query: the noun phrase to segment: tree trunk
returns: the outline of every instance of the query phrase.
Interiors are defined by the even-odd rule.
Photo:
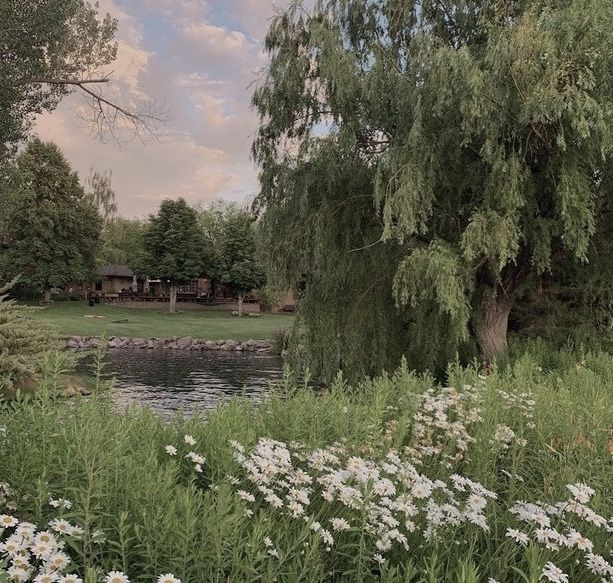
[[[243,293],[239,293],[238,296],[238,314],[240,318],[242,315]]]
[[[45,304],[50,304],[51,302],[51,289],[49,288],[44,288],[44,300],[43,300]]]
[[[175,313],[176,311],[177,290],[177,286],[173,284],[170,287],[169,309],[170,313]]]
[[[497,296],[485,295],[477,305],[473,319],[473,327],[482,357],[487,363],[507,352],[507,339],[508,319],[514,301],[513,297],[505,295],[500,291]]]

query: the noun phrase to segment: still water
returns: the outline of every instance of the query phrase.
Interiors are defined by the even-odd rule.
[[[282,377],[282,363],[280,357],[250,353],[211,351],[122,349],[110,349],[106,355],[105,377],[114,377],[117,400],[120,405],[138,404],[150,407],[165,417],[172,417],[181,407],[188,413],[197,409],[204,410],[213,408],[221,401],[236,396],[245,396],[258,400],[274,381]],[[81,368],[86,368],[92,362],[86,358],[81,364]]]

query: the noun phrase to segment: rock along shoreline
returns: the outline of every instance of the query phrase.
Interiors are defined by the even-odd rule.
[[[219,351],[252,352],[264,354],[272,354],[272,340],[258,340],[250,339],[245,341],[227,340],[206,340],[189,337],[151,338],[138,338],[110,336],[106,341],[106,347],[110,349],[119,349],[124,348],[156,350],[168,350]],[[90,337],[72,336],[66,342],[66,348],[77,350],[90,350],[98,348],[102,341],[100,337]]]

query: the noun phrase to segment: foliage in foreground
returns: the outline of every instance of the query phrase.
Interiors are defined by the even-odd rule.
[[[210,581],[299,581],[476,582],[612,581],[611,547],[613,484],[611,478],[613,356],[603,353],[580,356],[567,352],[524,354],[506,369],[481,377],[475,369],[451,368],[448,382],[454,389],[440,387],[402,368],[393,374],[351,389],[340,378],[320,397],[289,379],[260,405],[234,399],[206,417],[181,418],[166,424],[149,411],[133,409],[118,413],[105,392],[75,403],[55,402],[48,381],[39,399],[17,403],[0,413],[0,479],[10,482],[4,513],[52,529],[54,537],[65,539],[69,568],[94,582],[111,569],[135,579],[154,582],[159,574],[172,573],[184,583]],[[4,539],[15,531],[13,526],[0,535]]]
[[[46,324],[34,321],[29,316],[37,309],[18,305],[15,301],[7,298],[6,293],[10,286],[0,287],[0,399],[4,391],[12,391],[23,387],[24,383],[33,382],[42,372],[46,360],[50,351],[57,347],[54,343],[58,337]]]

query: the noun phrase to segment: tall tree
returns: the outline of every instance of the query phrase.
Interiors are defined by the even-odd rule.
[[[101,244],[97,255],[98,263],[102,265],[111,264],[123,264],[131,266],[137,265],[144,249],[143,236],[146,224],[143,220],[135,219],[127,219],[120,217],[116,217],[104,225],[101,239]]]
[[[262,120],[253,151],[262,168],[261,191],[258,201],[278,272],[289,281],[307,273],[304,323],[310,337],[314,365],[330,369],[330,362],[371,358],[378,337],[403,343],[407,336],[390,332],[404,319],[403,330],[412,330],[409,351],[420,345],[425,353],[453,348],[473,334],[486,360],[505,351],[508,314],[523,283],[564,258],[586,261],[591,240],[602,225],[597,206],[612,198],[602,175],[610,171],[613,119],[613,31],[607,23],[613,10],[613,0],[505,0],[486,2],[479,0],[319,0],[311,13],[298,1],[273,21],[265,42],[272,59],[265,77],[253,98]],[[365,265],[373,267],[356,289],[335,297],[324,290],[341,286],[341,279]],[[392,294],[400,312],[393,316],[380,307]],[[359,319],[343,306],[354,301],[362,307]],[[364,339],[376,327],[384,331]],[[374,367],[390,364],[374,358]],[[324,323],[333,329],[321,334]]]
[[[96,132],[117,131],[120,125],[138,134],[157,117],[145,108],[142,112],[129,110],[103,94],[102,89],[111,79],[102,69],[116,58],[117,44],[113,41],[117,23],[110,15],[98,16],[98,3],[90,3],[85,0],[63,0],[59,2],[48,0],[0,0],[0,159],[12,152],[17,143],[25,137],[35,116],[43,111],[51,111],[66,94],[78,90],[88,103],[86,116]]]
[[[196,211],[188,205],[184,199],[180,198],[176,200],[166,200],[161,203],[158,213],[151,217],[143,235],[144,247],[144,254],[137,267],[138,271],[151,277],[156,276],[170,283],[170,304],[169,308],[171,313],[176,312],[177,286],[186,283],[202,274],[203,266],[202,258],[203,248],[203,239],[197,216]]]
[[[249,213],[243,212],[230,215],[224,223],[219,246],[217,259],[216,274],[220,281],[231,289],[238,296],[238,314],[242,317],[242,307],[245,294],[264,285],[266,280],[264,269],[257,257],[256,243],[253,230],[253,219]]]
[[[205,203],[199,203],[194,206],[198,216],[198,220],[204,237],[203,258],[204,271],[212,276],[215,275],[211,280],[212,289],[214,290],[215,280],[219,265],[219,252],[221,248],[224,232],[228,221],[234,217],[244,214],[246,210],[235,203],[221,199],[218,199],[211,202]]]
[[[112,187],[112,171],[98,171],[91,167],[90,173],[86,182],[86,193],[88,197],[101,216],[105,227],[115,218],[117,211],[117,206],[115,193]]]
[[[92,275],[95,264],[95,252],[100,233],[101,219],[96,210],[87,199],[78,178],[56,145],[34,139],[15,161],[16,185],[14,203],[8,219],[10,227],[9,236],[4,249],[0,250],[0,270],[8,279],[21,274],[21,281],[29,285],[43,290],[46,303],[50,300],[51,287],[84,282]]]

